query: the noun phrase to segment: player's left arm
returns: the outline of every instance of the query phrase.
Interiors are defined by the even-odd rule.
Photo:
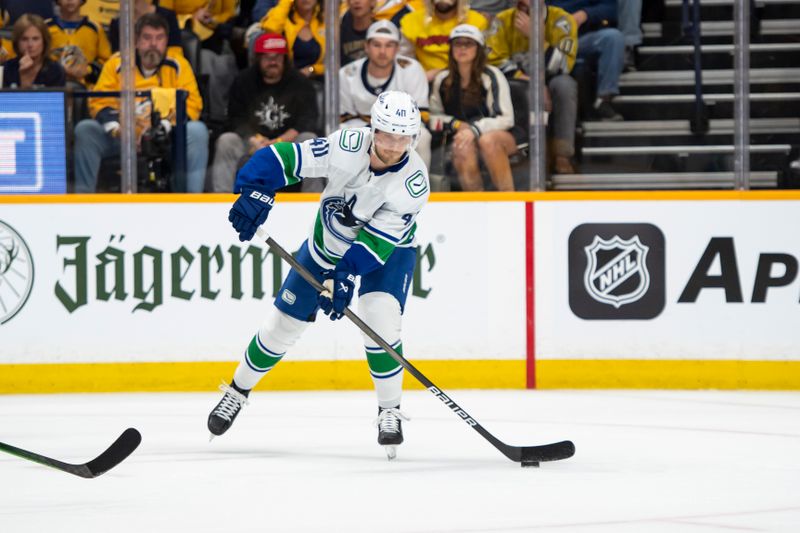
[[[257,228],[265,222],[273,205],[276,191],[286,186],[298,183],[307,177],[327,177],[330,160],[330,142],[338,140],[339,131],[327,138],[312,139],[301,143],[279,142],[257,150],[237,174],[233,192],[240,194],[230,211],[228,219],[239,234],[240,241],[249,241],[254,235]]]
[[[274,195],[276,191],[284,187],[298,183],[309,177],[325,177],[329,175],[329,168],[331,161],[331,146],[338,142],[340,134],[349,130],[343,130],[326,137],[311,139],[301,143],[279,142],[257,150],[244,166],[238,171],[233,191],[237,193],[246,188],[254,189]]]

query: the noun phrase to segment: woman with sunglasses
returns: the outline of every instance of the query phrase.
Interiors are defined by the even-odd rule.
[[[487,64],[484,36],[477,27],[465,24],[454,27],[449,36],[450,47],[448,68],[440,72],[434,79],[430,97],[431,126],[434,131],[443,131],[451,141],[453,161],[463,191],[479,191],[484,189],[478,156],[482,159],[489,172],[494,187],[500,191],[512,191],[514,187],[509,157],[517,151],[517,144],[525,141],[523,132],[517,132],[518,140],[511,131],[514,127],[514,114],[508,83],[500,70]]]

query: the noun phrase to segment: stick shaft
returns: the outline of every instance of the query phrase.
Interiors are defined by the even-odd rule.
[[[473,418],[420,371],[394,349],[387,342],[348,307],[343,314],[380,347],[413,376],[463,420],[508,457],[514,460],[518,460],[508,454],[509,447],[486,430]],[[320,293],[324,290],[323,285],[289,253],[259,228],[258,235],[266,238],[267,245],[284,260],[306,281]]]

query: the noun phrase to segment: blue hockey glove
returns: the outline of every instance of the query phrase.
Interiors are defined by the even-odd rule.
[[[326,279],[322,282],[325,290],[318,295],[318,304],[325,314],[329,316],[331,320],[336,320],[341,319],[344,315],[344,310],[348,307],[352,300],[355,290],[355,275],[345,270],[329,270],[323,273]]]
[[[243,188],[239,197],[235,202],[230,210],[228,219],[239,234],[239,240],[243,242],[248,241],[253,237],[258,227],[262,225],[266,220],[271,209],[274,204],[274,196],[272,193],[264,192],[249,188]]]

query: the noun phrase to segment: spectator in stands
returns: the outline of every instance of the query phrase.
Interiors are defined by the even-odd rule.
[[[225,24],[235,16],[238,5],[238,0],[170,0],[166,2],[162,0],[159,5],[173,10],[178,17],[179,24],[192,30],[202,41],[206,41],[213,36],[219,26]]]
[[[208,120],[218,123],[224,122],[228,101],[228,93],[232,79],[239,73],[236,57],[229,41],[232,35],[233,22],[239,0],[173,0],[174,9],[180,25],[193,33],[200,41],[200,61],[199,72],[208,76],[208,83],[204,94]]]
[[[2,0],[0,3],[0,19],[5,18],[5,24],[13,26],[20,17],[25,14],[40,16],[44,20],[54,17],[55,12],[54,10],[55,4],[53,0]]]
[[[254,43],[255,63],[237,76],[231,87],[226,130],[217,140],[214,160],[210,171],[214,192],[232,192],[237,168],[258,149],[280,142],[302,142],[316,136],[313,132],[318,113],[313,84],[293,68],[289,59],[287,41],[279,34],[261,34]]]
[[[470,0],[470,8],[482,14],[491,22],[493,21],[495,16],[500,12],[510,8],[516,3],[511,0]]]
[[[577,116],[578,96],[577,82],[569,74],[575,62],[578,46],[577,25],[570,14],[559,8],[545,5],[544,0],[534,0],[541,2],[542,7],[546,81],[545,93],[546,109],[552,116],[554,167],[556,174],[571,174],[575,171],[570,160],[574,153],[574,140]],[[489,63],[500,68],[509,79],[529,80],[528,66],[530,25],[529,8],[530,0],[519,0],[516,7],[500,12],[494,20],[487,42]]]
[[[161,125],[170,132],[175,124],[175,89],[187,90],[186,113],[190,119],[186,126],[187,143],[187,176],[186,191],[178,189],[177,185],[173,184],[173,192],[203,192],[208,153],[208,129],[199,119],[203,104],[192,69],[184,58],[166,56],[169,25],[159,14],[151,13],[140,16],[135,27],[136,67],[134,74],[134,86],[136,90],[152,90],[155,107],[161,112],[162,120]],[[119,132],[120,128],[119,99],[115,97],[99,97],[90,99],[89,106],[93,119],[82,120],[75,128],[75,145],[74,150],[76,181],[75,191],[81,193],[94,192],[101,159],[119,152]],[[95,87],[96,91],[120,91],[122,82],[120,69],[121,57],[117,52],[106,62]],[[139,136],[150,127],[150,115],[148,109],[142,130],[137,132]]]
[[[14,24],[12,32],[12,43],[15,57],[6,61],[3,67],[3,87],[12,88],[32,89],[44,87],[64,87],[66,82],[66,75],[62,66],[50,58],[51,44],[50,34],[44,21],[39,15],[32,15],[24,14],[18,18]]]
[[[154,0],[134,0],[133,8],[134,14],[134,23],[140,19],[144,14],[153,13],[160,15],[167,22],[169,30],[168,35],[168,40],[167,57],[184,57],[181,41],[181,32],[175,12],[155,3]],[[119,51],[120,45],[120,35],[119,26],[120,20],[118,17],[111,20],[109,27],[109,39],[113,53]]]
[[[11,46],[11,41],[2,37],[4,36],[0,34],[0,65],[1,65],[14,56],[14,50]],[[3,16],[3,4],[2,0],[0,0],[0,30],[5,26],[5,20]],[[0,87],[4,84],[0,79]]]
[[[414,11],[424,11],[426,8],[426,0],[379,0],[374,10],[374,16],[376,20],[391,20],[396,26],[400,27],[402,18],[407,14]]]
[[[253,6],[251,14],[251,19],[254,21],[258,21],[262,20],[271,9],[277,5],[277,0],[256,0]]]
[[[619,79],[624,67],[624,36],[615,26],[617,21],[617,11],[616,0],[550,0],[550,4],[561,8],[572,14],[579,27],[578,57],[592,64],[597,63],[597,97],[594,103],[594,112],[598,119],[606,121],[618,121],[624,119],[612,106],[611,101],[619,92]]]
[[[13,47],[12,42],[0,36],[0,65],[2,65],[9,59],[14,56]]]
[[[371,108],[379,95],[385,91],[394,90],[404,91],[412,96],[418,104],[424,121],[428,120],[428,109],[429,89],[425,72],[419,62],[413,59],[398,55],[400,38],[399,31],[393,23],[387,20],[373,22],[366,34],[365,52],[367,56],[341,68],[339,74],[340,114],[344,127],[361,127],[369,125]],[[423,124],[416,150],[422,157],[426,165],[430,167],[431,153],[431,134]]]
[[[324,74],[325,32],[323,4],[318,0],[280,0],[276,6],[270,10],[261,21],[261,29],[267,33],[284,34],[288,43],[289,55],[295,68],[303,75],[310,78],[319,78]]]
[[[46,22],[47,23],[51,38],[52,58],[60,61],[66,72],[67,80],[84,87],[92,85],[97,79],[103,64],[111,55],[110,45],[102,26],[89,18],[80,14],[80,9],[85,0],[56,0],[59,7],[59,14]]]
[[[403,17],[400,28],[402,34],[406,41],[401,47],[401,51],[404,55],[415,56],[426,71],[428,80],[432,81],[438,72],[448,67],[449,35],[456,26],[462,24],[468,24],[476,27],[481,31],[485,31],[488,26],[488,21],[483,15],[469,8],[468,0],[426,0],[426,9],[412,12]]]
[[[451,138],[453,148],[452,156],[462,191],[483,191],[483,183],[478,160],[478,153],[488,169],[493,184],[499,191],[513,191],[514,187],[509,156],[516,153],[518,144],[527,141],[524,132],[515,132],[517,139],[511,131],[514,125],[514,116],[508,83],[500,70],[487,64],[483,33],[476,27],[466,24],[455,27],[450,35],[449,67],[436,75],[430,95],[431,127],[433,131],[442,131]]]
[[[618,28],[624,37],[625,51],[624,67],[626,71],[636,71],[636,49],[642,44],[643,38],[641,27],[642,0],[617,0],[618,14]]]
[[[340,30],[340,67],[366,56],[365,48],[367,31],[374,20],[373,11],[376,5],[376,0],[347,0],[348,10],[342,15]]]

